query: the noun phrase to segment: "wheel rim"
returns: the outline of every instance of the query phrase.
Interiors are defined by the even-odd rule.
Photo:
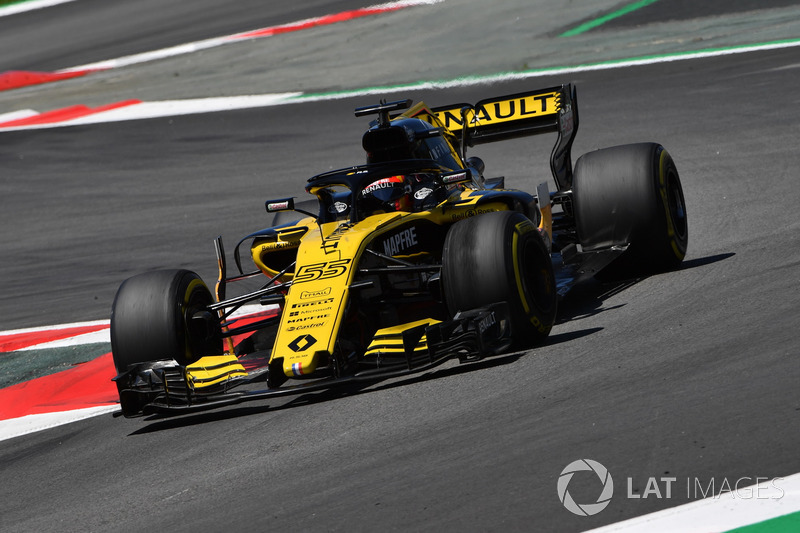
[[[206,286],[200,279],[194,279],[190,283],[186,290],[181,308],[181,312],[183,319],[184,329],[183,333],[184,345],[184,356],[187,361],[191,362],[214,351],[208,339],[202,339],[197,337],[198,332],[192,330],[189,326],[195,313],[204,309],[213,302]]]
[[[669,171],[667,178],[667,200],[668,216],[670,217],[675,234],[678,239],[682,241],[686,238],[688,227],[683,192],[675,172]]]
[[[527,298],[534,300],[529,303],[540,311],[546,314],[550,312],[554,304],[554,300],[553,296],[554,286],[553,280],[550,271],[544,263],[535,243],[529,240],[524,247],[521,259],[521,270],[526,274],[520,277],[523,285],[522,289]]]

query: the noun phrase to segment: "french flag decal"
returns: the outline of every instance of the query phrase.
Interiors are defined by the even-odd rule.
[[[302,364],[303,363],[293,363],[292,366],[292,371],[295,376],[298,376],[303,375]]]

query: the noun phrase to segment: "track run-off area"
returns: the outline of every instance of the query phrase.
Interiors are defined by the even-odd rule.
[[[512,2],[487,13],[486,7],[470,1],[402,2],[382,10],[355,2],[312,2],[301,12],[240,2],[221,14],[212,3],[164,2],[149,15],[114,2],[78,0],[0,17],[0,39],[26,39],[10,30],[71,31],[62,51],[36,42],[9,55],[0,70],[43,74],[37,81],[0,91],[0,138],[4,298],[0,304],[7,331],[0,333],[0,472],[0,528],[4,531],[126,531],[143,527],[320,530],[346,529],[608,531],[793,531],[799,527],[800,368],[795,337],[800,271],[796,209],[797,123],[800,33],[790,20],[798,9],[788,2],[614,2],[553,12],[535,3]],[[564,299],[550,342],[535,349],[353,391],[309,395],[175,418],[117,419],[107,320],[115,290],[126,277],[151,268],[191,268],[212,284],[217,273],[211,240],[221,233],[229,244],[266,224],[263,200],[301,194],[307,176],[363,161],[359,137],[368,124],[351,116],[353,108],[396,96],[439,106],[565,83],[577,84],[582,119],[573,157],[597,148],[638,141],[658,141],[668,148],[680,170],[689,214],[690,250],[682,270],[618,283],[591,282]],[[505,175],[508,185],[528,190],[549,174],[547,159],[554,139],[547,137],[474,148],[492,175]],[[579,516],[568,509],[565,485],[573,502],[593,504],[610,477],[612,498],[598,514]],[[567,468],[587,458],[608,469],[603,483],[597,471]],[[135,29],[149,21],[160,31],[147,38]],[[71,79],[55,79],[80,67],[87,71]]]

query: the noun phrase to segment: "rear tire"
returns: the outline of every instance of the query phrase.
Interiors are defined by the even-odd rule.
[[[614,246],[630,244],[628,251],[605,270],[618,270],[622,267],[632,273],[654,273],[677,268],[685,257],[688,241],[688,226],[682,187],[676,166],[668,152],[661,145],[653,143],[641,143],[603,149],[585,154],[576,161],[573,184],[573,197],[578,238],[584,250],[589,251]]]
[[[162,270],[143,273],[128,279],[119,288],[112,307],[110,330],[113,359],[118,373],[122,373],[132,364],[164,359],[175,359],[179,364],[187,365],[206,355],[223,353],[220,330],[217,326],[208,331],[207,321],[190,321],[193,315],[214,302],[207,287],[195,273],[187,270]]]
[[[557,302],[557,294],[551,258],[537,229],[529,219],[519,212],[502,211],[475,216],[456,223],[449,230],[443,247],[442,270],[442,289],[450,316],[459,311],[465,311],[504,301],[508,303],[515,348],[522,348],[540,342],[547,337],[555,321]]]

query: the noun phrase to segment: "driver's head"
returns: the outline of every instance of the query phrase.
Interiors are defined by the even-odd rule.
[[[414,150],[420,143],[414,136],[414,131],[399,125],[372,128],[365,133],[362,139],[362,145],[367,154],[367,163],[389,162],[414,158]]]
[[[377,180],[366,186],[361,192],[362,203],[364,211],[368,214],[375,214],[383,212],[410,211],[414,205],[411,196],[411,187],[404,176],[398,175]]]

